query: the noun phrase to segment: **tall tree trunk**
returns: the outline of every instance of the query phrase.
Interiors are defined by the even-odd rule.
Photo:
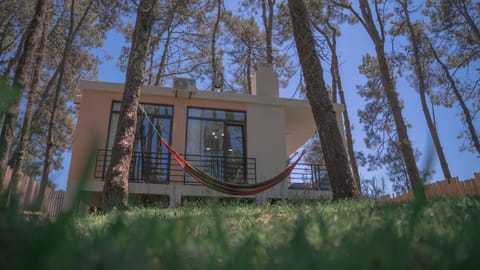
[[[335,68],[335,63],[333,63],[333,55],[332,57],[330,67],[331,78],[332,82],[331,89],[331,97],[332,103],[338,103],[337,98],[338,93],[337,88],[338,90],[337,80],[337,76]]]
[[[332,37],[331,48],[332,58],[333,74],[336,90],[334,93],[332,90],[332,95],[336,95],[335,96],[334,102],[336,102],[336,97],[337,91],[340,98],[340,103],[344,105],[345,107],[343,114],[348,155],[350,164],[353,174],[354,179],[357,185],[358,190],[361,194],[361,188],[360,177],[354,149],[351,123],[349,118],[348,109],[345,98],[343,86],[340,74],[339,64],[337,52],[336,41],[337,32],[336,28],[331,25],[328,21],[327,25],[332,32]]]
[[[407,128],[402,115],[402,106],[398,99],[398,94],[394,88],[384,50],[383,44],[379,44],[375,46],[381,74],[381,78],[382,82],[389,106],[393,116],[398,136],[398,142],[401,153],[406,166],[409,179],[416,196],[425,196],[416,191],[420,190],[421,183],[411,142],[408,135]]]
[[[152,28],[155,21],[155,10],[156,0],[141,0],[137,10],[137,16],[133,36],[127,71],[125,88],[119,117],[119,121],[114,142],[112,149],[112,155],[103,189],[103,203],[108,209],[115,208],[122,209],[128,207],[128,178],[131,159],[134,144],[137,120],[137,114],[141,87],[143,83],[148,44],[150,39]]]
[[[164,48],[162,54],[158,70],[156,75],[155,86],[159,85],[162,78],[164,76],[168,53],[171,40],[171,37],[173,29],[171,29],[175,13],[175,8],[173,8],[170,13],[165,25],[162,29],[161,35],[166,32],[167,34],[163,48]]]
[[[246,71],[247,87],[248,94],[252,94],[252,80],[251,76],[252,58],[252,54],[253,54],[251,45],[248,45],[247,52]]]
[[[330,33],[320,28],[317,24],[312,24],[313,28],[321,34],[325,39],[330,50],[331,54],[331,61],[330,70],[332,78],[332,102],[337,104],[337,92],[340,98],[340,103],[344,105],[345,107],[343,114],[346,141],[347,145],[347,152],[351,169],[353,174],[353,177],[357,186],[357,189],[360,195],[361,191],[360,177],[356,160],[354,148],[353,144],[353,140],[350,121],[342,83],[339,66],[336,43],[337,31],[335,27],[331,25],[329,20],[327,20],[326,25],[330,29],[331,33]],[[330,7],[328,12],[331,12]]]
[[[338,91],[340,99],[340,103],[344,105],[345,107],[343,114],[345,130],[347,149],[349,157],[350,164],[352,169],[354,179],[357,185],[358,191],[361,192],[361,181],[355,154],[353,140],[351,123],[349,118],[348,109],[345,98],[342,81],[340,75],[337,54],[336,55],[336,48],[333,53],[334,61],[335,65],[334,65],[336,80],[338,88]]]
[[[167,62],[167,58],[169,50],[169,46],[171,41],[171,37],[172,31],[169,29],[167,32],[167,36],[164,45],[164,50],[163,50],[157,73],[155,82],[155,86],[158,86],[165,75],[164,75]]]
[[[288,4],[298,53],[305,79],[307,91],[307,96],[311,105],[314,118],[320,138],[323,152],[334,199],[349,198],[356,198],[360,196],[350,172],[348,161],[340,132],[337,124],[334,110],[327,91],[323,77],[323,72],[315,47],[315,43],[309,23],[307,11],[303,0],[289,0]]]
[[[408,9],[408,5],[407,1],[403,0],[398,0],[402,8],[409,33],[409,38],[413,49],[415,62],[414,63],[414,70],[417,78],[418,84],[418,88],[421,100],[421,104],[428,127],[438,156],[445,179],[450,183],[451,175],[446,158],[444,154],[442,146],[439,138],[438,133],[434,124],[427,104],[426,95],[427,89],[426,82],[426,78],[422,64],[420,49],[419,44],[420,39],[418,35],[411,22],[409,13]]]
[[[219,25],[221,17],[221,12],[222,0],[217,0],[217,14],[216,19],[212,33],[211,46],[211,54],[212,76],[212,82],[211,91],[215,91],[218,85],[217,84],[218,75],[217,64],[216,46],[217,38],[217,34],[219,30]]]
[[[4,71],[3,76],[5,77],[9,77],[12,70],[15,65],[16,65],[22,54],[25,42],[27,35],[23,34],[19,43],[14,57],[9,60],[6,68]]]
[[[475,127],[473,124],[473,119],[471,114],[456,84],[455,80],[448,69],[445,63],[441,60],[436,51],[430,43],[430,48],[437,62],[441,67],[446,77],[455,96],[459,103],[465,118],[472,142],[478,153],[480,154],[480,143],[479,138],[476,132]]]
[[[154,45],[150,45],[152,46],[151,51],[151,53],[149,53],[148,67],[146,69],[146,73],[148,77],[147,78],[147,85],[151,85],[153,77],[153,71],[154,59],[155,53],[154,53],[156,50],[156,46]]]
[[[401,154],[406,167],[409,180],[414,191],[415,196],[420,199],[425,198],[425,194],[421,183],[413,149],[408,134],[406,125],[402,113],[402,107],[399,101],[397,92],[394,87],[393,79],[391,78],[390,71],[384,48],[385,38],[385,32],[383,22],[379,20],[377,21],[380,29],[377,29],[370,6],[367,0],[359,0],[359,4],[362,16],[355,12],[351,6],[347,6],[362,24],[372,40],[374,44],[380,71],[381,80],[386,98],[393,116],[398,138],[398,143]],[[375,7],[377,18],[380,18],[379,9]]]
[[[44,104],[47,100],[47,98],[51,97],[50,91],[54,88],[56,82],[60,72],[60,65],[57,65],[55,70],[53,74],[49,79],[47,83],[41,96],[40,100],[37,105],[37,107],[33,115],[33,126],[37,125],[37,119],[40,119],[40,114],[42,113]],[[50,33],[51,33],[56,30],[55,29],[59,27],[60,23],[59,24],[59,19],[54,26],[53,24],[52,30],[51,28]]]
[[[21,56],[17,64],[13,80],[13,82],[18,84],[23,88],[27,80],[28,73],[30,72],[31,64],[34,58],[37,47],[42,35],[42,27],[46,12],[49,0],[38,0],[35,11],[34,17],[30,22],[25,34],[26,36]],[[3,124],[2,133],[0,139],[0,180],[3,180],[3,172],[5,171],[13,142],[13,138],[20,104],[20,97],[19,97],[11,110],[6,113]],[[15,199],[16,195],[17,182],[12,179],[9,184],[8,190],[7,203],[8,207],[10,204],[12,199]]]
[[[20,139],[16,150],[13,156],[15,159],[13,163],[12,177],[14,182],[17,184],[23,174],[23,168],[27,149],[30,139],[33,111],[35,104],[35,95],[39,90],[41,76],[44,58],[45,49],[48,39],[48,27],[51,16],[50,12],[43,21],[43,32],[41,41],[38,45],[36,61],[33,70],[34,70],[32,79],[27,97],[27,102],[25,110],[23,124],[20,133]]]
[[[268,64],[273,64],[273,48],[272,41],[273,25],[273,21],[275,0],[263,0],[261,1],[262,11],[262,18],[265,30],[266,50],[266,59]]]
[[[41,180],[38,196],[35,205],[37,209],[40,209],[44,198],[44,194],[48,183],[48,178],[53,157],[54,137],[54,126],[62,90],[63,80],[67,59],[71,49],[72,44],[76,36],[92,6],[94,0],[90,0],[76,26],[74,21],[75,17],[75,0],[72,0],[70,10],[70,23],[66,43],[62,54],[62,58],[59,64],[60,71],[58,76],[59,76],[56,87],[50,116],[48,124],[47,139],[46,137],[47,143],[45,151],[45,155],[43,164]]]

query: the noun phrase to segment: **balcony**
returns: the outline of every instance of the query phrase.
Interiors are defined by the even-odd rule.
[[[327,172],[325,165],[321,164],[316,164],[298,163],[292,172],[290,176],[289,183],[289,189],[323,190],[330,190],[330,185]]]
[[[145,152],[133,152],[129,174],[129,182],[146,183],[166,184],[174,182],[182,182],[185,184],[198,184],[198,182],[183,172],[183,170],[171,156],[167,153]],[[256,183],[256,158],[245,158],[222,156],[212,156],[190,155],[183,156],[189,161],[200,169],[212,176],[233,183]],[[105,179],[108,166],[111,159],[111,150],[106,150],[102,149],[97,152],[95,168],[94,174],[95,178]]]

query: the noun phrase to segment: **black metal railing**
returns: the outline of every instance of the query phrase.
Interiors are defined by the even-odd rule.
[[[289,189],[302,189],[325,190],[330,190],[330,185],[327,172],[325,165],[316,164],[298,163],[292,172],[290,176]]]
[[[129,173],[129,182],[135,182],[158,183],[183,182],[187,184],[195,184],[199,182],[184,173],[183,169],[174,161],[169,153],[141,152],[133,152]],[[200,169],[210,175],[222,180],[235,183],[256,183],[256,158],[248,158],[221,156],[206,156],[187,154],[185,158]],[[97,151],[96,163],[94,175],[97,178],[105,179],[108,166],[111,159],[111,150],[102,150]]]

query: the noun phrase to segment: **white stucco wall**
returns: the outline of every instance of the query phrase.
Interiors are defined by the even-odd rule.
[[[248,104],[247,107],[247,146],[248,156],[256,157],[257,175],[257,181],[262,181],[270,178],[276,175],[284,169],[287,157],[286,140],[285,111],[283,107]],[[268,197],[279,197],[286,189],[286,180],[279,185],[267,191]],[[259,197],[266,196],[264,194]]]

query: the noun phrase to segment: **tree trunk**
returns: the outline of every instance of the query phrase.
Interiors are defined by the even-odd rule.
[[[465,118],[472,142],[478,153],[480,154],[480,143],[479,138],[476,132],[475,127],[473,124],[473,119],[469,110],[458,88],[457,88],[455,80],[450,73],[447,66],[443,62],[438,55],[436,51],[430,43],[430,48],[436,60],[440,65],[445,74],[445,75],[456,98],[460,104],[461,109],[464,114]]]
[[[148,44],[149,43],[152,29],[155,19],[154,15],[156,2],[155,0],[141,0],[137,10],[137,15],[134,33],[132,39],[132,47],[130,53],[126,77],[125,88],[120,112],[119,121],[113,146],[111,159],[103,189],[103,203],[109,209],[115,208],[122,209],[128,207],[128,179],[131,157],[133,150],[136,128],[138,107],[141,87],[143,83]]]
[[[323,77],[323,72],[315,47],[315,43],[311,29],[308,20],[308,14],[304,2],[300,0],[289,0],[288,3],[290,15],[293,27],[295,40],[300,61],[305,79],[307,91],[307,96],[311,105],[314,118],[320,138],[323,152],[334,199],[349,198],[359,198],[359,193],[353,179],[350,173],[348,161],[342,139],[337,124],[334,110],[327,91]]]
[[[161,80],[164,75],[167,58],[172,32],[173,31],[171,28],[175,12],[174,8],[169,15],[169,16],[165,25],[162,30],[162,36],[164,32],[168,33],[163,47],[164,49],[162,53],[161,59],[157,73],[155,83],[154,85],[157,86],[159,85]]]
[[[149,53],[149,58],[148,62],[149,62],[148,66],[146,69],[146,73],[148,77],[147,78],[147,85],[151,85],[153,77],[153,71],[154,59],[155,53],[154,53],[156,50],[156,46],[152,44],[151,53]]]
[[[42,35],[42,27],[46,12],[49,0],[38,0],[36,5],[35,14],[28,27],[25,33],[26,37],[21,56],[17,64],[13,80],[13,82],[18,84],[23,88],[27,80],[27,76],[30,70],[32,61],[33,61],[37,47]],[[20,97],[19,97],[11,110],[7,111],[3,124],[2,135],[0,138],[0,180],[3,180],[3,173],[6,169],[7,163],[11,150],[16,122],[20,105]],[[12,178],[8,188],[7,205],[9,206],[11,202],[16,196],[16,190],[18,182]]]
[[[356,183],[359,193],[361,192],[361,182],[359,173],[358,166],[355,155],[352,132],[351,129],[352,129],[350,121],[346,102],[339,70],[337,54],[336,55],[336,48],[332,53],[333,60],[335,64],[334,66],[337,85],[338,87],[338,91],[340,99],[340,103],[344,105],[345,107],[343,114],[344,119],[345,133],[346,137],[347,149],[349,157],[350,165],[352,169],[354,179]]]
[[[17,63],[21,56],[23,51],[24,45],[27,35],[25,34],[23,34],[19,43],[18,42],[18,47],[16,51],[15,56],[11,58],[8,62],[7,66],[4,71],[3,76],[5,77],[9,77],[11,72],[13,68]]]
[[[218,79],[217,72],[217,61],[216,48],[217,34],[219,29],[219,25],[221,17],[221,12],[222,0],[217,0],[217,15],[212,34],[211,47],[211,54],[212,76],[212,82],[211,91],[215,91],[217,87],[217,77]]]
[[[337,88],[338,90],[337,80],[337,76],[335,68],[335,64],[333,58],[333,54],[332,56],[330,68],[331,77],[332,82],[331,89],[331,97],[332,103],[338,103],[337,98],[338,93]]]
[[[43,22],[43,32],[41,41],[38,46],[36,61],[34,67],[34,71],[29,91],[27,97],[27,104],[25,110],[23,124],[20,133],[20,140],[14,155],[13,169],[12,172],[13,181],[17,184],[23,174],[24,161],[28,145],[30,140],[33,111],[35,103],[35,95],[39,90],[40,81],[44,58],[45,47],[48,40],[48,27],[51,16],[47,15]]]
[[[64,50],[63,51],[62,58],[59,64],[59,76],[56,87],[50,116],[48,124],[47,139],[47,145],[46,145],[44,161],[42,171],[41,181],[38,195],[35,206],[39,209],[41,206],[44,198],[44,194],[48,183],[48,178],[53,157],[54,137],[54,125],[61,95],[66,62],[73,42],[75,37],[83,23],[92,6],[94,0],[91,0],[85,9],[79,21],[76,26],[74,25],[75,11],[75,1],[73,0],[71,2],[69,30]]]
[[[381,79],[386,98],[393,116],[398,138],[398,142],[400,151],[407,170],[408,177],[414,191],[415,196],[419,198],[424,198],[426,194],[422,190],[422,184],[420,180],[415,158],[411,142],[408,136],[407,128],[402,115],[402,107],[398,98],[398,94],[395,89],[393,81],[390,75],[390,69],[385,55],[384,44],[384,34],[383,23],[379,21],[380,27],[380,31],[377,30],[370,7],[367,0],[359,0],[360,7],[363,19],[363,25],[370,36],[374,44],[380,71]],[[379,12],[377,8],[375,12]]]
[[[273,47],[272,43],[273,23],[273,17],[274,13],[273,9],[275,4],[275,0],[263,0],[261,1],[262,11],[262,18],[264,25],[265,30],[266,50],[266,59],[268,64],[273,64]]]
[[[347,150],[349,161],[353,175],[354,180],[357,186],[357,190],[361,196],[361,188],[360,177],[356,160],[354,148],[353,143],[353,139],[351,131],[351,126],[349,117],[341,79],[337,55],[336,50],[336,41],[337,31],[335,27],[330,24],[329,20],[327,20],[326,25],[330,29],[331,33],[331,37],[327,31],[323,30],[316,24],[312,24],[313,28],[317,31],[324,37],[331,52],[331,60],[330,71],[332,79],[332,102],[337,104],[337,92],[340,98],[340,101],[345,107],[343,114],[346,141],[347,145]]]
[[[165,75],[164,76],[165,70],[165,68],[167,64],[167,58],[169,47],[171,41],[171,37],[172,31],[169,29],[167,32],[167,36],[165,42],[164,47],[158,69],[155,82],[155,86],[158,86]]]
[[[342,82],[340,74],[338,58],[336,48],[336,40],[337,32],[336,28],[331,25],[329,21],[327,21],[327,25],[332,32],[332,40],[330,49],[332,54],[332,79],[335,84],[331,83],[334,87],[335,91],[332,91],[332,98],[335,94],[335,99],[331,99],[336,102],[337,91],[340,98],[340,103],[344,105],[345,107],[343,114],[347,147],[348,156],[354,179],[356,183],[359,193],[361,193],[361,188],[360,177],[356,160],[353,142],[353,138],[351,130],[352,129],[349,117],[347,104],[346,103]]]
[[[426,80],[422,63],[420,50],[419,43],[419,38],[410,20],[407,1],[401,0],[400,3],[402,7],[403,12],[405,16],[405,21],[407,24],[407,29],[408,27],[410,41],[413,49],[415,62],[414,63],[414,69],[417,79],[419,87],[419,92],[421,100],[421,104],[428,127],[438,156],[445,179],[450,183],[451,175],[443,150],[437,131],[434,124],[427,104],[426,97],[427,88],[426,84]]]
[[[246,71],[245,73],[247,82],[247,88],[248,94],[252,95],[252,80],[251,76],[252,72],[251,73],[252,61],[252,56],[253,54],[251,45],[248,45],[247,52]]]

